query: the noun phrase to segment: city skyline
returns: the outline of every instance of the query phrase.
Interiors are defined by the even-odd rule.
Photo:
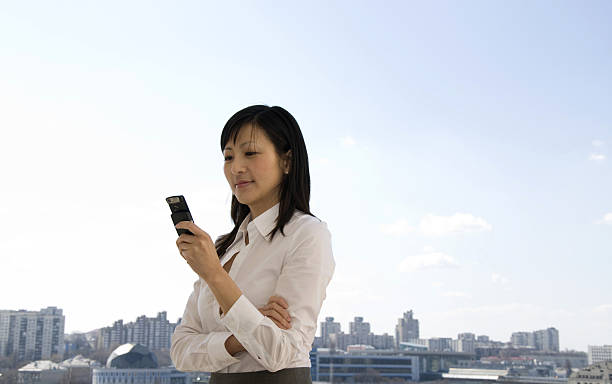
[[[64,310],[66,333],[101,328],[119,318],[131,318],[165,308],[170,319],[180,318],[197,277],[178,253],[166,196],[184,194],[197,224],[215,238],[230,231],[230,189],[224,175],[219,138],[223,126],[233,113],[251,104],[280,105],[292,113],[300,125],[308,151],[312,183],[310,210],[329,225],[336,268],[317,323],[330,316],[347,325],[356,313],[370,321],[373,333],[394,335],[396,322],[408,308],[418,314],[421,338],[483,332],[498,341],[517,331],[556,328],[561,332],[560,347],[585,351],[588,345],[612,345],[612,298],[608,273],[612,251],[612,123],[609,69],[612,65],[612,2],[596,1],[585,4],[546,1],[495,3],[485,1],[424,3],[395,1],[379,4],[346,1],[299,4],[240,4],[184,1],[181,5],[108,2],[96,4],[6,3],[0,13],[0,103],[2,184],[0,192],[0,293],[0,308],[38,309],[52,304]]]
[[[110,345],[126,338],[130,340],[140,337],[140,343],[148,346],[145,333],[150,331],[133,331],[134,326],[143,328],[147,322],[160,322],[172,330],[180,321],[180,317],[174,323],[167,319],[167,311],[158,311],[155,317],[149,317],[143,313],[133,321],[122,318],[114,320],[112,324],[85,331],[74,331],[63,335],[91,333],[98,330],[98,336],[102,337],[100,331],[106,331],[104,339],[98,340],[98,347],[108,349]],[[398,339],[397,334],[399,323],[395,330],[395,335],[386,331],[379,335],[370,331],[370,322],[365,320],[363,316],[354,316],[352,321],[348,323],[349,332],[343,332],[341,323],[334,321],[334,316],[326,316],[325,322],[321,322],[316,337],[320,339],[325,343],[329,333],[340,333],[350,335],[356,335],[364,333],[379,336],[387,335],[394,339],[395,349],[399,346],[400,341],[409,341],[436,339],[453,339],[442,335],[438,335],[425,339],[419,339],[419,324],[418,319],[413,317],[413,310],[404,313],[404,318],[399,318],[398,322],[405,320],[408,314],[410,320],[416,321],[416,329],[404,340],[403,336]],[[487,342],[508,344],[512,347],[536,347],[537,340],[528,341],[528,334],[532,334],[537,339],[536,333],[547,330],[529,331],[513,331],[508,341],[498,340],[493,340],[484,332],[465,332],[456,334],[458,339],[467,338],[476,341],[486,340]],[[53,307],[42,308],[40,312],[42,314],[59,312],[62,316],[62,308]],[[0,309],[0,311],[11,312],[17,314],[38,312],[24,309],[14,310]],[[556,332],[557,345],[553,350],[561,351],[558,344],[559,332],[553,327],[548,327]],[[164,334],[155,339],[156,344],[160,342],[157,338],[167,339],[168,344],[171,334]],[[122,331],[115,329],[117,327],[126,327],[131,330],[124,335]],[[353,329],[354,325],[359,328],[361,323],[366,327],[362,329]],[[327,329],[326,324],[333,325],[333,330]],[[62,319],[62,330],[64,321]],[[416,336],[415,339],[409,336]],[[534,348],[540,351],[541,348]],[[520,341],[515,341],[515,337]]]

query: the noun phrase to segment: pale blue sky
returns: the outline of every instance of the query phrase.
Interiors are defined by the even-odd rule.
[[[405,310],[414,309],[423,337],[455,337],[458,332],[474,332],[507,342],[512,331],[529,331],[554,326],[560,330],[561,348],[586,350],[587,344],[612,344],[610,269],[612,250],[612,78],[612,3],[604,1],[472,2],[318,2],[300,6],[267,1],[221,4],[214,2],[53,2],[4,3],[0,8],[0,159],[2,166],[0,245],[0,308],[36,310],[53,305],[65,309],[67,332],[89,330],[165,310],[172,322],[181,316],[195,276],[177,252],[165,196],[185,194],[197,223],[216,237],[230,230],[229,189],[223,176],[219,137],[223,125],[235,111],[252,104],[281,105],[294,115],[302,128],[311,160],[312,209],[331,229],[337,268],[319,319],[335,315],[346,332],[353,316],[364,316],[376,333],[393,333],[395,323]]]

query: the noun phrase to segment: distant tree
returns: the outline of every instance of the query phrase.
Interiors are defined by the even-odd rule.
[[[387,382],[386,378],[382,377],[377,370],[371,368],[367,368],[365,373],[363,373],[354,376],[354,380],[355,382],[366,383],[374,383]]]
[[[0,357],[0,370],[5,369],[11,370],[12,369],[18,369],[32,361],[33,360],[19,359],[16,352],[14,352],[8,355]]]
[[[62,361],[63,361],[63,354],[52,354],[49,360],[54,361],[52,362],[58,363]]]
[[[12,363],[13,365],[13,358],[10,356],[0,356],[0,372],[5,369],[9,369],[13,368]]]
[[[88,358],[94,349],[88,341],[85,334],[71,334],[66,338],[70,346],[70,350],[66,350],[63,357],[64,360],[71,358],[78,355]]]
[[[0,376],[0,383],[3,384],[13,384],[18,382],[18,373],[17,369],[11,369],[9,370],[1,370],[2,374],[2,376]]]
[[[162,350],[154,350],[152,351],[155,356],[156,356],[158,363],[160,367],[165,367],[171,365],[172,365],[172,363],[169,352],[169,351],[164,349]]]
[[[92,351],[89,357],[88,358],[95,360],[99,362],[103,365],[106,365],[108,358],[114,349],[115,348],[109,349],[111,348],[107,349],[99,349]]]

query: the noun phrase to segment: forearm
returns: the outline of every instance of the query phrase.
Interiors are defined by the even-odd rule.
[[[221,323],[231,332],[249,354],[266,369],[273,372],[283,368],[294,359],[304,343],[300,331],[293,329],[283,330],[269,318],[265,317],[243,294],[221,319]],[[300,320],[296,319],[292,326],[298,325]],[[226,350],[231,353],[230,348]]]
[[[217,371],[226,367],[239,361],[224,349],[224,342],[232,335],[228,332],[216,332],[206,333],[194,332],[184,327],[178,329],[173,333],[171,341],[170,356],[176,368],[182,371]]]
[[[240,352],[245,351],[245,349],[242,345],[236,338],[233,334],[225,340],[225,347],[229,354],[233,356]]]
[[[223,313],[227,313],[232,306],[242,294],[242,292],[226,271],[219,265],[219,268],[205,277],[203,277],[207,283],[211,291],[217,300]]]

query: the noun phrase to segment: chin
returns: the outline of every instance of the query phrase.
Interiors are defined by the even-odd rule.
[[[250,205],[250,204],[252,200],[251,199],[239,198],[236,194],[235,196],[239,203],[245,205]]]

